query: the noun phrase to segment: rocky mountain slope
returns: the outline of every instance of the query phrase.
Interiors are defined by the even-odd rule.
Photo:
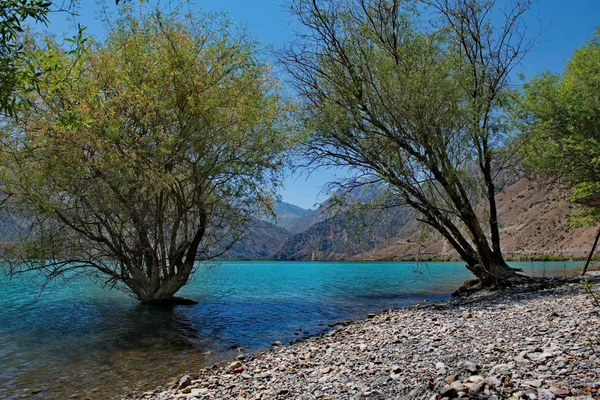
[[[26,224],[23,219],[6,212],[0,212],[0,242],[9,242],[15,240],[26,233]]]
[[[381,212],[373,212],[360,216],[345,212],[332,216],[314,224],[304,231],[290,236],[282,245],[279,251],[275,253],[274,258],[282,260],[306,260],[310,259],[323,260],[337,260],[346,259],[369,251],[378,246],[389,244],[388,239],[394,236],[404,224],[411,220],[414,214],[410,209],[392,209]],[[327,214],[322,212],[322,216]]]
[[[359,217],[347,212],[333,214],[324,206],[316,210],[291,216],[287,214],[285,218],[279,218],[275,221],[280,228],[284,220],[288,235],[278,237],[254,235],[255,248],[263,239],[271,242],[262,248],[275,249],[273,253],[264,257],[282,260],[401,260],[458,259],[457,254],[440,235],[427,226],[416,221],[417,214],[408,207],[366,213]],[[587,256],[598,227],[574,227],[569,224],[568,214],[578,209],[567,200],[567,193],[551,189],[538,183],[522,178],[518,175],[505,176],[497,184],[504,189],[496,196],[501,229],[503,252],[507,258],[518,260],[551,256],[555,257],[578,258]],[[477,210],[483,216],[487,211],[483,206]],[[253,258],[252,254],[244,255],[242,251],[239,256]],[[262,234],[267,232],[269,226],[265,226]],[[291,209],[286,206],[281,210]]]
[[[275,209],[278,215],[276,219],[267,220],[254,220],[244,238],[233,246],[223,257],[231,259],[328,260],[400,260],[457,259],[457,254],[440,235],[416,221],[417,213],[406,207],[366,213],[359,217],[347,212],[329,213],[326,205],[316,210],[308,210],[286,203],[278,203]],[[570,258],[587,257],[598,227],[574,227],[569,224],[568,214],[577,211],[576,207],[567,200],[567,194],[558,190],[552,190],[538,183],[514,177],[504,180],[505,189],[496,196],[501,227],[503,253],[510,259],[526,259],[549,255]],[[23,230],[16,219],[9,215],[0,213],[0,243],[14,240]],[[481,206],[478,211],[483,214],[487,211]]]
[[[496,196],[501,227],[501,242],[504,255],[510,259],[526,259],[545,255],[562,256],[567,258],[588,256],[598,227],[572,227],[569,223],[568,213],[577,211],[575,206],[567,200],[567,194],[558,190],[552,190],[538,183],[522,179],[506,188]],[[456,259],[457,255],[441,236],[415,221],[411,221],[399,230],[389,244],[377,246],[369,251],[352,258],[362,260],[393,260],[438,258],[445,259]],[[485,209],[480,207],[479,212],[484,213]]]
[[[283,202],[278,202],[275,206],[274,210],[277,216],[273,219],[267,221],[281,227],[293,234],[303,232],[309,228],[312,225],[322,220],[321,213],[322,209],[312,210],[307,210],[291,204]]]
[[[259,219],[253,219],[250,224],[242,239],[237,242],[224,254],[222,258],[229,259],[267,259],[271,258],[273,254],[279,250],[281,246],[291,234],[291,233],[281,227]]]

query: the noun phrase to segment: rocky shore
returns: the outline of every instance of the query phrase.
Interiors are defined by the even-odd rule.
[[[497,292],[481,292],[443,304],[420,304],[407,309],[386,310],[363,321],[350,322],[324,334],[285,346],[277,342],[265,352],[253,355],[240,354],[237,360],[202,370],[194,376],[185,376],[169,388],[130,396],[137,399],[431,399],[469,398],[474,399],[583,399],[600,398],[600,339],[600,311],[575,278],[551,278],[544,281]],[[590,280],[597,285],[600,278],[595,277]]]

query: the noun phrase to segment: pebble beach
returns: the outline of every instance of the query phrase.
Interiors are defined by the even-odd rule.
[[[228,399],[449,399],[459,398],[480,399],[600,399],[600,315],[600,311],[589,294],[584,293],[578,278],[548,278],[543,280],[500,291],[482,291],[441,304],[420,303],[409,308],[385,310],[364,320],[343,322],[328,332],[287,345],[275,341],[267,351],[255,354],[245,354],[242,348],[236,359],[185,375],[163,387],[155,390],[131,394],[123,399],[193,400]],[[600,277],[596,275],[589,279],[598,287]]]

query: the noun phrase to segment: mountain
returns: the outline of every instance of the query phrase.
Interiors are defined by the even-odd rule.
[[[289,203],[283,202],[279,202],[275,204],[274,210],[276,214],[276,218],[270,217],[264,220],[285,229],[292,234],[303,232],[315,223],[321,220],[320,216],[321,212],[318,210],[307,210]]]
[[[15,240],[22,235],[26,234],[27,229],[26,224],[23,219],[9,213],[5,212],[0,212],[0,242],[10,242]]]
[[[411,210],[405,208],[384,211],[380,213],[372,212],[362,216],[357,216],[349,212],[341,213],[310,226],[307,230],[290,236],[281,246],[280,250],[274,255],[274,259],[287,260],[306,260],[310,259],[325,260],[335,260],[348,259],[386,243],[414,214]]]
[[[224,254],[222,258],[235,259],[263,259],[270,258],[274,253],[278,251],[283,242],[291,235],[287,230],[263,220],[257,219],[253,219],[250,224],[244,236],[237,242]]]
[[[458,259],[458,255],[440,235],[429,227],[417,221],[417,213],[409,208],[385,210],[378,215],[373,212],[366,212],[362,222],[345,212],[333,217],[327,217],[323,209],[315,210],[321,220],[316,220],[305,230],[288,237],[273,258],[285,260],[336,260],[340,259],[371,260]],[[496,181],[499,192],[496,196],[501,232],[501,242],[504,255],[509,259],[523,259],[552,257],[579,258],[587,256],[597,232],[597,227],[574,227],[569,224],[568,214],[577,210],[568,200],[568,193],[524,178],[518,166],[498,174]],[[482,216],[487,212],[485,201],[476,210]],[[367,190],[365,198],[371,197],[371,192]],[[364,225],[370,226],[365,230]]]
[[[233,246],[223,257],[233,259],[332,260],[397,260],[458,259],[458,255],[440,235],[427,226],[417,221],[417,213],[406,206],[385,210],[367,211],[358,216],[350,212],[342,210],[335,214],[330,211],[331,200],[315,210],[306,210],[288,203],[279,203],[274,207],[278,217],[270,221],[256,219],[252,221],[244,238]],[[501,190],[496,196],[503,252],[508,259],[524,259],[549,256],[572,258],[578,258],[587,256],[597,232],[597,227],[574,227],[569,225],[568,213],[576,211],[576,207],[567,200],[567,193],[522,178],[519,171],[499,177],[498,186]],[[0,242],[8,242],[16,239],[24,230],[18,219],[5,213],[0,213]],[[370,199],[373,193],[373,187],[355,191],[351,201]],[[476,211],[482,215],[486,214],[486,208],[482,205]]]
[[[283,202],[277,202],[275,205],[274,210],[278,218],[293,218],[302,217],[306,215],[311,213],[313,210],[308,209],[304,209],[295,205],[289,203]]]
[[[568,214],[576,211],[576,207],[567,200],[567,193],[525,179],[521,179],[500,192],[496,196],[500,225],[501,242],[503,253],[507,259],[524,260],[549,256],[571,258],[587,257],[597,231],[597,227],[574,227],[569,224]],[[355,257],[360,260],[396,260],[441,258],[442,259],[458,259],[458,255],[439,234],[413,220],[400,229],[389,243],[380,245]],[[478,207],[478,213],[486,213],[485,207]]]
[[[308,225],[291,236],[285,241],[278,252],[272,257],[282,260],[304,260],[308,259],[329,260],[349,259],[369,251],[378,246],[385,245],[404,225],[415,217],[414,211],[407,207],[397,207],[385,209],[353,211],[351,205],[363,203],[370,203],[380,195],[382,186],[366,181],[353,189],[342,198],[346,206],[341,209],[332,206],[336,200],[331,198],[325,202],[314,212],[296,222],[296,227],[302,223]]]

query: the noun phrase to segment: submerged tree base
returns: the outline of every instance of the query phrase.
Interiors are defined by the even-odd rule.
[[[515,273],[514,275],[509,278],[504,280],[500,283],[485,285],[482,280],[476,277],[467,280],[451,295],[454,297],[471,294],[485,289],[493,290],[497,290],[503,288],[524,284],[531,282],[531,278],[527,276]]]
[[[161,299],[154,299],[146,301],[142,301],[141,304],[147,305],[158,306],[163,306],[168,307],[180,305],[194,305],[199,304],[198,302],[193,300],[181,297],[171,297],[173,298]]]

